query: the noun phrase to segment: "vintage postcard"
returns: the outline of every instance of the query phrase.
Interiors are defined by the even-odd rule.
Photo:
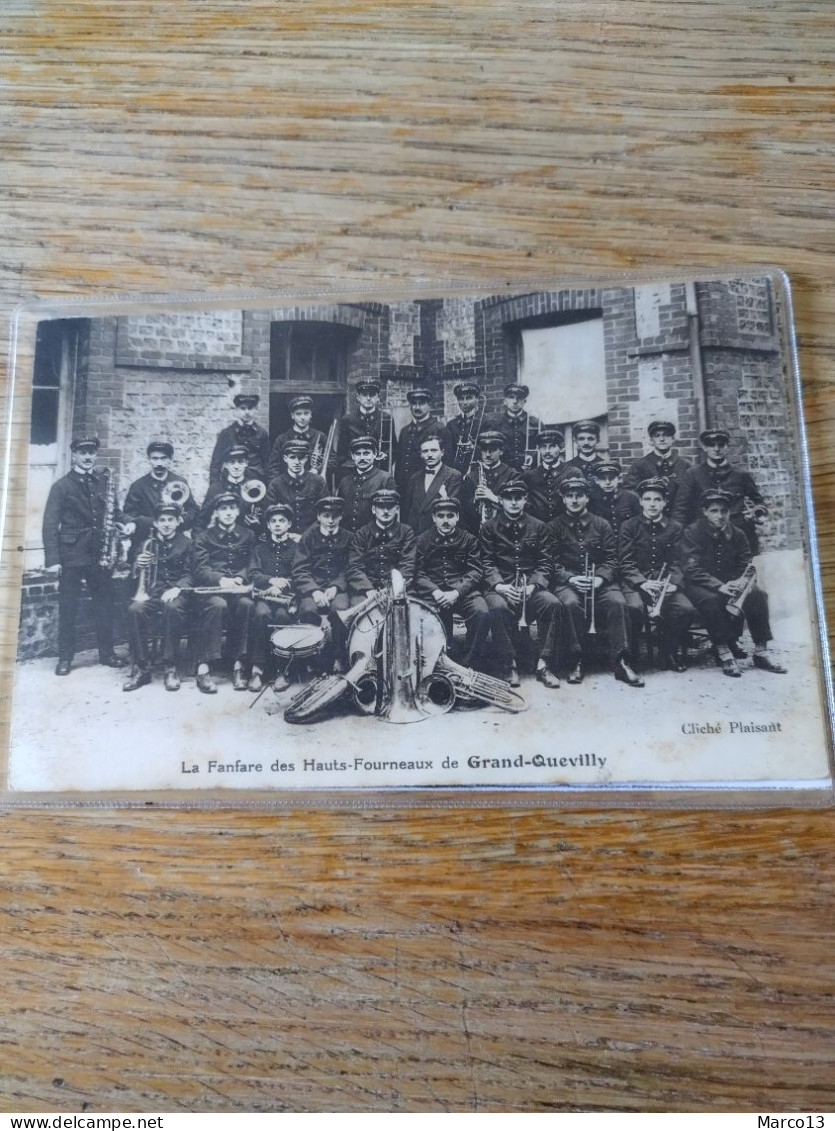
[[[801,793],[820,800],[831,791],[829,695],[787,289],[778,272],[662,281],[556,282],[547,286],[265,298],[242,305],[176,301],[30,310],[21,316],[15,393],[29,438],[13,451],[12,496],[26,467],[25,517],[9,519],[3,584],[19,603],[5,798],[131,801],[147,797],[284,799],[426,790],[466,798],[502,790],[560,797],[696,792],[721,804],[724,791],[757,799]]]

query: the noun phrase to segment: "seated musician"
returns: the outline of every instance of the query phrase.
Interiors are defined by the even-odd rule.
[[[478,540],[459,526],[460,504],[456,499],[435,498],[431,508],[433,528],[418,536],[415,590],[417,595],[437,610],[444,625],[448,643],[453,643],[453,614],[458,612],[466,624],[466,649],[461,661],[464,666],[484,671],[490,627],[490,614],[481,591],[483,580],[481,550]]]
[[[539,651],[535,677],[548,688],[559,689],[558,668],[562,613],[560,604],[548,590],[550,575],[549,548],[545,524],[525,513],[527,487],[520,479],[506,483],[500,489],[500,510],[496,517],[486,522],[481,531],[481,539],[486,591],[485,600],[490,613],[493,652],[501,669],[500,677],[514,687],[520,685],[517,658],[519,620],[537,623]]]
[[[476,534],[482,525],[497,515],[501,509],[500,498],[501,489],[508,483],[521,481],[521,473],[504,462],[505,437],[497,430],[484,430],[478,438],[476,457],[461,487],[462,516],[465,526]]]
[[[340,528],[345,506],[344,500],[335,496],[324,496],[316,503],[316,522],[306,530],[299,540],[293,564],[293,584],[300,598],[299,619],[301,623],[320,625],[323,617],[328,617],[331,631],[331,654],[324,657],[337,673],[343,671],[343,656],[346,632],[339,618],[330,614],[349,608],[348,583],[346,574],[351,533]]]
[[[205,528],[211,520],[214,501],[219,494],[232,493],[238,499],[240,507],[240,522],[258,535],[262,526],[263,504],[258,502],[249,502],[245,497],[245,487],[252,482],[264,484],[264,472],[249,462],[250,457],[244,446],[235,446],[228,451],[223,459],[220,477],[210,483],[197,523],[199,527]]]
[[[706,627],[724,674],[735,679],[742,675],[735,660],[746,655],[737,643],[746,621],[754,644],[753,666],[768,672],[782,675],[787,670],[769,656],[768,643],[772,639],[767,593],[756,585],[751,548],[743,531],[733,524],[731,515],[733,496],[721,490],[707,490],[702,495],[700,504],[701,516],[684,530],[681,550],[686,593]]]
[[[345,500],[346,506],[342,526],[352,532],[371,521],[371,498],[378,489],[394,489],[395,482],[392,476],[377,463],[377,441],[372,435],[363,435],[353,439],[349,445],[352,470],[341,479],[336,493]]]
[[[759,554],[759,530],[766,521],[768,512],[764,499],[751,474],[728,460],[730,437],[727,431],[720,429],[707,429],[700,434],[699,441],[705,461],[685,469],[680,479],[673,516],[686,528],[698,520],[702,515],[701,500],[706,490],[720,490],[729,495],[731,522],[745,534],[752,554]]]
[[[276,504],[266,509],[265,518],[267,531],[254,547],[250,570],[251,579],[255,590],[262,591],[287,603],[256,598],[253,616],[252,672],[248,685],[251,691],[260,691],[263,686],[264,667],[268,654],[268,637],[271,626],[292,624],[297,619],[288,606],[294,597],[292,570],[299,535],[290,533],[293,517],[292,509],[285,504]],[[290,685],[284,673],[279,673],[273,684],[273,690],[280,693]]]
[[[404,578],[407,589],[411,590],[414,582],[416,550],[416,541],[414,533],[409,526],[398,521],[400,497],[396,490],[381,489],[372,496],[372,520],[353,534],[350,542],[347,575],[352,606],[390,586],[392,569],[398,570]]]
[[[313,397],[307,395],[301,395],[293,398],[290,403],[291,427],[277,435],[270,453],[268,468],[268,478],[273,478],[282,472],[285,444],[291,440],[303,442],[308,445],[308,466],[318,474],[324,475],[322,464],[326,442],[326,437],[322,432],[311,425],[314,405]]]
[[[267,507],[280,502],[291,507],[294,515],[293,532],[301,534],[316,521],[316,505],[319,499],[326,494],[327,488],[323,478],[307,469],[310,447],[303,441],[291,439],[285,442],[282,449],[283,469],[269,481],[266,498]]]
[[[661,661],[669,669],[678,673],[687,670],[680,657],[680,649],[695,615],[695,610],[683,590],[683,574],[680,562],[682,527],[664,514],[669,489],[665,478],[649,478],[638,485],[641,514],[624,522],[620,530],[619,543],[620,573],[625,598],[630,608],[638,608],[643,616],[645,609],[657,625]]]
[[[564,479],[560,486],[566,509],[565,515],[552,521],[547,528],[551,546],[554,592],[565,610],[566,646],[573,666],[568,678],[568,683],[579,684],[583,678],[582,657],[587,630],[599,620],[607,637],[610,660],[616,679],[633,687],[643,687],[644,683],[630,667],[630,636],[629,613],[623,594],[617,584],[618,566],[615,534],[607,521],[588,511],[590,488],[585,478],[575,475]]]
[[[432,504],[437,497],[458,498],[461,488],[462,474],[444,462],[445,457],[444,440],[439,436],[429,434],[420,442],[420,456],[423,467],[410,478],[403,501],[404,522],[412,528],[416,536],[433,528]]]
[[[154,527],[155,511],[159,504],[168,500],[163,497],[166,490],[171,484],[180,485],[185,494],[185,501],[180,503],[182,519],[180,529],[185,532],[193,526],[198,513],[196,501],[183,477],[171,471],[174,452],[173,445],[167,441],[157,440],[149,443],[146,450],[150,466],[150,472],[134,481],[128,490],[123,510],[125,517],[136,525],[134,544],[149,537]]]
[[[564,460],[564,435],[558,428],[548,425],[543,425],[537,434],[538,466],[524,472],[523,478],[528,488],[528,498],[527,513],[547,524],[558,516],[564,513],[564,505],[559,489],[559,482],[568,474]]]
[[[216,694],[217,688],[210,666],[221,658],[223,633],[227,629],[227,653],[233,657],[233,688],[238,691],[247,691],[248,681],[245,670],[252,639],[252,616],[254,604],[248,590],[249,570],[256,539],[254,534],[239,523],[240,503],[234,493],[222,493],[213,500],[208,527],[195,535],[195,585],[202,588],[218,589],[218,593],[200,594],[198,600],[199,643],[196,687],[205,694]]]
[[[129,677],[123,685],[123,691],[133,691],[151,682],[151,664],[149,650],[149,624],[152,618],[159,619],[162,641],[162,658],[165,666],[164,685],[167,691],[177,691],[181,686],[177,666],[180,642],[186,623],[187,599],[181,590],[191,586],[194,549],[192,541],[180,529],[182,513],[177,505],[160,503],[154,508],[151,534],[142,545],[134,563],[134,573],[138,580],[137,590],[127,609],[130,651],[133,666]]]

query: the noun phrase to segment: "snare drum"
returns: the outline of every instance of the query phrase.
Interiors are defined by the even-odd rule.
[[[309,658],[318,654],[324,646],[325,636],[324,630],[320,626],[304,624],[278,626],[272,633],[270,639],[272,651],[278,658],[286,660]]]

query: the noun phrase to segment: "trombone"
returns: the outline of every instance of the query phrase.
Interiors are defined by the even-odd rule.
[[[380,420],[378,442],[378,449],[375,459],[379,466],[385,463],[386,469],[390,472],[392,467],[393,429],[393,418],[388,407],[388,385],[386,385],[384,400],[380,408]]]

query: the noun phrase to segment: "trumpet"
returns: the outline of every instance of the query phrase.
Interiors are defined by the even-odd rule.
[[[655,580],[661,582],[661,588],[656,598],[650,606],[648,610],[648,616],[650,621],[655,621],[660,617],[664,601],[670,588],[672,569],[668,566],[659,570],[659,575]]]
[[[731,615],[735,617],[739,617],[743,615],[743,610],[742,606],[750,593],[756,582],[756,569],[753,563],[749,563],[746,567],[740,579],[743,584],[741,588],[735,596],[729,599],[726,605],[726,611]]]
[[[145,603],[150,597],[150,591],[156,584],[156,578],[158,566],[158,545],[155,537],[150,537],[143,543],[140,553],[152,555],[152,561],[146,566],[139,567],[137,588],[132,600],[139,603]]]
[[[522,573],[517,569],[513,587],[521,591],[521,606],[517,626],[521,630],[529,627],[526,617],[526,606],[527,596],[526,592],[527,586],[527,578],[526,574]]]
[[[190,490],[185,481],[173,479],[164,485],[160,497],[162,503],[182,507],[187,503],[190,497]]]
[[[240,489],[240,495],[242,502],[249,508],[244,518],[249,520],[251,525],[260,521],[262,513],[262,509],[259,505],[266,495],[267,488],[263,481],[253,478],[244,482]]]
[[[597,633],[595,619],[595,587],[596,565],[590,558],[587,551],[584,555],[584,566],[583,573],[586,580],[590,582],[590,586],[584,593],[583,602],[585,618],[590,622],[587,631],[587,635],[593,635]]]

